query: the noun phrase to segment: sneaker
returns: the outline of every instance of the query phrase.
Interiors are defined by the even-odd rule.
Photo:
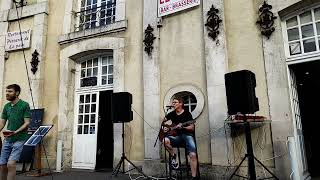
[[[171,155],[171,161],[170,159],[171,167],[174,169],[178,169],[179,168],[179,164],[176,157],[176,155],[175,153],[172,157]]]

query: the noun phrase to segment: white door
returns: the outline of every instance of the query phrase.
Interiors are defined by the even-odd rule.
[[[302,126],[301,119],[299,104],[299,100],[298,95],[296,78],[294,72],[290,67],[289,69],[290,79],[290,83],[291,97],[290,95],[291,101],[292,113],[294,124],[294,130],[295,150],[296,154],[295,155],[297,158],[298,162],[295,162],[299,164],[298,165],[299,172],[294,172],[299,178],[300,179],[307,179],[309,175],[308,170],[306,157],[305,150],[304,139]]]
[[[74,129],[73,144],[73,157],[72,166],[73,168],[90,169],[94,169],[96,164],[97,137],[97,124],[98,116],[99,92],[91,92],[87,93],[77,94],[76,101],[75,106],[76,104],[75,115]]]

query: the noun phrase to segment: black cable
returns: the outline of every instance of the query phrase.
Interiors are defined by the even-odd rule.
[[[154,131],[158,132],[160,131],[150,125],[145,119],[144,121],[144,119],[132,106],[132,110],[145,122],[148,126],[154,130]]]
[[[24,47],[22,35],[22,33],[20,20],[21,16],[20,18],[18,12],[17,2],[15,2],[16,13],[18,21],[20,36],[21,43],[22,49],[25,65],[28,81],[29,88],[32,102],[33,107],[35,108],[34,100],[31,87],[30,79],[28,70],[27,65],[25,53],[23,46]],[[22,17],[23,4],[21,7],[21,15]]]
[[[24,60],[25,64],[25,67],[27,75],[28,82],[30,94],[31,95],[31,99],[33,107],[35,110],[35,105],[32,91],[30,78],[29,75],[27,64],[26,57],[24,49],[24,47],[22,35],[21,25],[20,20],[22,16],[23,9],[23,5],[21,5],[21,17],[19,16],[17,2],[15,2],[15,6],[17,18],[18,24],[20,35],[21,44],[23,55]],[[49,171],[51,176],[51,179],[53,180],[53,176],[49,163],[46,152],[46,150],[43,144],[42,145],[43,147],[45,152],[46,160],[48,164]],[[39,148],[41,148],[40,146]]]

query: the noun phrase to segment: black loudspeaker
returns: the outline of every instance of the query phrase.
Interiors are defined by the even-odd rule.
[[[116,123],[129,122],[133,120],[133,113],[131,109],[132,101],[132,96],[130,93],[126,92],[120,92],[116,93],[113,93],[112,98],[112,119],[114,123]]]
[[[238,71],[225,74],[225,82],[227,99],[228,113],[229,115],[233,115],[238,113],[245,114],[252,114],[257,111],[259,110],[258,98],[256,97],[255,92],[256,83],[255,74],[252,72],[248,70],[240,70],[242,71]]]

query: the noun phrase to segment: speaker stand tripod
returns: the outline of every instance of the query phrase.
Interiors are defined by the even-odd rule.
[[[124,121],[122,121],[122,154],[121,158],[119,162],[116,166],[112,173],[112,176],[117,176],[120,170],[120,169],[122,165],[122,169],[121,173],[125,174],[126,173],[135,169],[145,177],[147,178],[148,177],[147,175],[143,173],[143,171],[139,168],[127,158],[125,154],[124,141]],[[125,160],[135,168],[130,169],[127,171],[125,171]]]
[[[252,141],[250,125],[248,121],[247,120],[246,114],[243,114],[244,118],[244,124],[246,141],[247,149],[247,153],[240,163],[236,168],[232,174],[229,179],[230,180],[235,176],[241,177],[244,178],[251,180],[256,180],[256,174],[254,160],[255,160],[266,170],[272,175],[272,177],[264,178],[261,179],[269,179],[273,177],[274,178],[278,180],[279,180],[264,164],[255,157],[253,152]],[[241,176],[236,174],[236,173],[246,158],[248,158],[248,177]]]

